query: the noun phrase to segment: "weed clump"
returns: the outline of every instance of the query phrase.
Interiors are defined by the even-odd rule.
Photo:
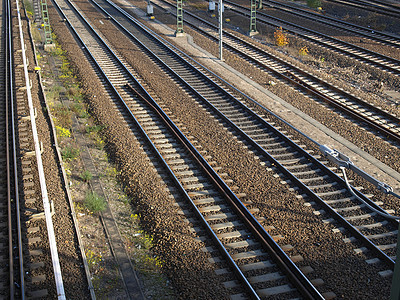
[[[307,47],[305,46],[301,48],[300,47],[299,54],[299,55],[303,56],[307,56],[309,53],[309,51]]]
[[[71,161],[77,159],[80,154],[80,150],[69,145],[69,146],[66,147],[61,151],[62,159],[67,161]]]
[[[87,170],[83,171],[80,175],[81,180],[87,183],[88,182],[92,179],[93,176],[91,172]]]
[[[96,214],[103,211],[104,210],[106,206],[106,202],[105,199],[99,196],[94,192],[89,192],[86,196],[84,200],[84,206],[91,212],[95,214]]]
[[[321,7],[321,0],[307,0],[307,6],[311,8],[316,8]]]

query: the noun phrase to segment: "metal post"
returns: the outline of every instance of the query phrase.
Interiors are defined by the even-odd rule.
[[[183,0],[177,0],[177,29],[175,33],[175,36],[182,36],[184,35],[183,26]]]
[[[256,1],[258,0],[251,0],[251,13],[250,24],[250,28],[249,35],[252,36],[258,34],[258,32],[256,28],[256,9],[257,5]]]
[[[222,0],[219,0],[219,6],[218,4],[219,14],[219,50],[220,60],[223,61],[223,4]]]
[[[400,243],[399,245],[400,237],[400,223],[399,225],[397,241],[396,261],[395,265],[394,272],[392,279],[392,285],[391,289],[390,300],[400,300]]]
[[[148,0],[147,3],[147,16],[148,16],[152,19],[154,19],[153,13],[154,13],[153,7],[150,1],[151,0]]]
[[[208,9],[210,13],[214,13],[215,9],[215,2],[213,1],[209,1],[209,8]]]
[[[44,30],[45,36],[45,44],[52,44],[52,39],[50,26],[49,21],[48,11],[47,4],[46,0],[41,0],[42,17]]]
[[[258,2],[257,9],[260,10],[263,8],[262,0],[258,0]]]

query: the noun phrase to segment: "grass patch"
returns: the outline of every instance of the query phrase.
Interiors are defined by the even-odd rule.
[[[32,26],[31,29],[32,37],[35,42],[42,42],[42,39],[39,31],[37,27],[36,26]],[[38,55],[39,57],[39,54]]]
[[[79,103],[75,103],[77,102],[73,103],[69,107],[71,111],[78,115],[84,110],[84,108],[83,104]]]
[[[95,214],[96,214],[104,210],[106,206],[106,202],[105,199],[99,196],[95,193],[93,192],[89,192],[85,197],[84,202],[84,206],[91,212]]]
[[[60,98],[60,93],[62,89],[62,86],[57,85],[53,85],[49,91],[46,94],[47,101],[53,103]]]
[[[89,182],[92,178],[93,176],[91,172],[87,170],[83,171],[80,175],[80,178],[85,182]]]
[[[74,160],[79,157],[80,153],[80,150],[69,145],[70,146],[66,146],[61,152],[61,153],[63,160],[67,161],[71,161]]]
[[[72,125],[72,113],[68,108],[63,105],[59,103],[52,109],[53,116],[55,117],[55,118],[58,125],[65,128],[70,128]]]
[[[307,0],[307,6],[311,8],[314,8],[321,7],[321,0]]]
[[[24,0],[24,2],[23,0],[24,6],[30,18],[32,17],[34,12],[33,7],[33,3],[30,1]]]
[[[102,125],[96,125],[94,126],[86,126],[85,131],[86,129],[86,133],[90,134],[91,133],[98,133],[106,127]]]

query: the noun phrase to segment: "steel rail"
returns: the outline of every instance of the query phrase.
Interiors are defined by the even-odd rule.
[[[170,129],[178,138],[197,162],[214,182],[214,183],[226,197],[230,198],[232,203],[239,214],[246,217],[244,219],[255,235],[259,236],[262,243],[269,253],[274,256],[279,265],[286,270],[287,275],[291,278],[298,287],[304,296],[310,299],[322,299],[321,295],[293,263],[283,250],[278,246],[270,235],[265,230],[224,182],[183,134],[157,104],[138,81],[131,75],[133,80],[139,87],[142,91],[138,92],[129,86],[135,94],[148,103],[159,115]],[[85,50],[89,53],[96,66],[101,70],[102,75],[106,80],[123,105],[128,111],[132,118],[147,140],[152,146],[158,157],[162,161],[177,185],[181,187],[182,192],[187,200],[191,203],[199,218],[202,219],[207,230],[219,247],[222,253],[224,253],[231,266],[244,284],[246,285],[249,292],[257,299],[258,297],[252,287],[224,247],[193,202],[162,156],[158,151],[125,102],[102,70],[101,66],[97,63],[87,47],[85,45]],[[122,64],[118,58],[114,57],[125,70],[130,74],[126,67]],[[62,11],[60,11],[69,24],[70,28],[73,26]],[[102,41],[104,47],[108,48],[110,53],[114,54],[110,48]],[[93,32],[101,42],[101,38],[93,31]],[[81,38],[78,36],[80,42],[84,44]],[[95,30],[88,24],[87,24],[90,29]],[[76,36],[78,34],[73,30]],[[71,4],[72,7],[76,8]]]
[[[5,65],[5,105],[6,133],[5,137],[6,151],[7,193],[8,230],[9,266],[9,295],[10,299],[14,299],[15,295],[14,278],[13,233],[12,200],[12,190],[11,170],[10,140],[10,133],[13,134],[13,140],[15,140],[14,121],[13,117],[9,118],[10,112],[8,107],[13,106],[14,100],[13,75],[13,61],[12,38],[12,28],[10,4],[10,0],[5,0],[3,3],[3,15],[5,42],[5,55],[4,59]],[[15,147],[14,145],[12,157],[16,159]],[[17,229],[18,234],[20,237],[20,230]],[[10,132],[10,122],[11,126],[11,133]],[[16,169],[13,170],[16,174]],[[17,198],[15,202],[18,203]],[[22,292],[24,288],[22,287]]]
[[[62,300],[65,299],[65,293],[57,247],[51,213],[51,204],[48,196],[45,176],[44,172],[40,146],[36,124],[34,108],[31,91],[30,82],[28,71],[24,37],[22,29],[21,15],[18,0],[16,0],[19,29],[19,33],[22,52],[23,66],[25,79],[26,91],[28,102],[31,125],[31,129],[34,142],[35,153],[39,177],[39,182],[43,204],[45,216],[47,230],[50,249],[53,269],[54,273],[58,299]]]
[[[255,57],[251,56],[230,44],[225,39],[224,45],[227,49],[244,57],[249,61],[271,72],[276,76],[290,83],[311,95],[316,97],[321,100],[344,112],[357,120],[366,123],[370,127],[396,142],[400,142],[400,134],[392,131],[373,119],[368,118],[332,97],[328,96],[309,84],[306,83],[290,71],[283,72],[267,65]],[[331,90],[356,103],[365,107],[390,120],[396,124],[400,124],[400,119],[385,111],[379,109],[371,104],[360,99],[344,91],[301,69],[294,66],[289,63],[266,52],[260,49],[254,45],[224,30],[224,35],[234,41],[243,45],[248,49],[253,52],[276,61],[285,68],[288,68],[295,71],[326,88]],[[217,42],[218,38],[210,33],[196,26],[185,20],[184,22],[207,37]],[[190,12],[186,12],[186,14],[198,20],[216,30],[216,26]],[[159,0],[170,5],[172,4],[164,0]]]
[[[332,17],[297,7],[271,0],[263,0],[263,5],[267,5],[268,7],[276,9],[284,12],[290,14],[303,18],[311,20],[315,22],[326,24],[328,26],[341,30],[353,33],[362,37],[396,48],[400,48],[400,36],[393,34],[361,26],[354,24]]]
[[[144,49],[149,54],[173,74],[175,74],[175,78],[181,82],[195,94],[200,98],[222,118],[232,126],[245,140],[259,151],[283,173],[295,182],[312,199],[323,206],[328,211],[344,224],[346,228],[359,239],[363,241],[369,248],[374,250],[378,256],[390,266],[394,264],[393,260],[389,257],[373,243],[332,208],[288,170],[263,148],[238,127],[237,125],[233,123],[211,103],[201,95],[178,75],[168,66],[163,62],[148,48],[138,41]],[[299,152],[308,159],[331,175],[337,181],[345,185],[344,180],[307,152],[256,114],[250,109],[227,92],[204,74],[200,72],[196,67],[192,69],[201,76],[204,82],[208,82],[214,85],[215,89],[222,92],[227,95],[244,109],[250,113],[268,128],[274,131]],[[184,63],[193,67],[190,63],[182,58],[185,54],[148,28],[136,20],[126,12],[108,0],[105,0],[137,26],[141,28],[145,32],[151,32],[155,41],[161,46],[165,48],[169,53]],[[378,210],[383,211],[383,209],[359,192],[358,193],[363,199]],[[110,16],[109,17],[132,38],[137,41],[137,39]],[[167,45],[175,50],[173,52]]]
[[[253,289],[222,244],[191,199],[167,163],[150,138],[131,111],[127,103],[123,99],[102,68],[77,32],[68,18],[64,13],[56,1],[57,0],[53,0],[53,2],[57,8],[57,9],[66,21],[70,29],[84,47],[83,48],[87,53],[96,67],[100,72],[101,77],[103,77],[113,93],[118,99],[130,116],[147,142],[152,147],[153,151],[166,169],[176,185],[178,186],[185,197],[191,204],[196,214],[202,221],[203,225],[205,225],[206,229],[227,261],[241,281],[245,284],[246,288],[252,295],[252,299],[258,299],[258,297]],[[83,17],[73,4],[68,1],[69,4],[79,16],[99,41],[103,47],[107,49],[122,68],[130,74],[123,63],[119,59],[109,47],[101,38],[93,28]],[[141,90],[145,92],[148,97],[151,97],[132,74],[131,78],[140,86]]]
[[[368,5],[374,7],[379,7],[384,9],[385,10],[389,10],[397,12],[400,12],[400,6],[392,4],[391,4],[387,1],[368,0],[362,0],[352,1],[350,0],[350,2],[357,2]]]
[[[16,119],[14,103],[15,99],[14,91],[15,89],[14,82],[15,78],[14,69],[14,59],[13,57],[14,53],[13,48],[12,25],[13,27],[11,8],[11,0],[7,0],[8,4],[7,10],[7,14],[10,20],[10,31],[11,35],[10,39],[9,48],[10,53],[9,64],[10,76],[9,80],[10,88],[10,112],[12,137],[13,165],[13,171],[14,179],[13,177],[14,192],[13,197],[14,195],[15,208],[17,232],[18,256],[18,263],[20,291],[20,297],[25,300],[25,276],[23,254],[22,232],[21,225],[21,211],[19,189],[18,185],[19,181],[18,177],[17,160],[17,140],[16,125],[17,127]]]
[[[215,171],[207,162],[204,158],[187,139],[171,120],[152,98],[148,99],[141,97],[142,100],[147,102],[160,116],[168,126],[185,146],[205,172],[211,179],[225,197],[234,208],[236,212],[240,215],[255,236],[257,236],[268,253],[273,254],[274,259],[291,279],[301,291],[303,296],[309,299],[320,299],[322,296],[309,281],[293,263],[287,255],[277,244],[269,234],[265,230],[262,226],[243,204]],[[140,94],[131,88],[138,95]]]
[[[394,10],[389,8],[379,7],[372,5],[368,4],[368,2],[362,1],[357,1],[349,0],[343,1],[345,0],[326,0],[329,2],[337,3],[342,5],[354,7],[363,10],[372,11],[372,12],[384,15],[395,18],[400,18],[400,15],[398,10],[394,11]]]
[[[372,51],[343,41],[315,31],[310,29],[305,28],[290,22],[279,19],[258,11],[257,15],[258,15],[257,21],[266,25],[273,26],[281,26],[284,30],[300,37],[313,43],[335,51],[343,55],[349,56],[375,67],[398,76],[400,75],[400,61],[398,60]],[[246,17],[250,17],[250,10],[235,3],[228,0],[226,0],[225,3],[232,6],[230,10],[238,14]],[[367,56],[375,58],[385,62],[385,64],[379,62],[355,53],[355,52],[359,52]],[[397,67],[390,66],[389,64],[396,66]],[[267,19],[273,20],[268,22]],[[331,45],[327,42],[333,43]],[[355,51],[353,53],[349,50]]]

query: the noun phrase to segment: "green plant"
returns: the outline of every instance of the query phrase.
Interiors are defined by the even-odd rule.
[[[89,182],[92,178],[93,176],[91,172],[87,170],[85,170],[80,174],[80,178],[85,182]]]
[[[80,154],[80,150],[69,145],[70,146],[67,146],[63,149],[62,149],[61,153],[63,160],[70,161],[71,161],[77,158]]]
[[[112,167],[107,167],[106,171],[106,175],[110,177],[114,177],[113,178],[117,176],[118,174],[118,172],[116,168]]]
[[[94,139],[94,143],[97,149],[99,150],[103,150],[105,145],[105,142],[96,134],[94,138],[92,139]]]
[[[80,114],[81,113],[83,109],[83,105],[80,103],[74,103],[70,105],[70,110],[77,114]]]
[[[70,128],[72,125],[72,112],[66,107],[61,104],[57,104],[52,110],[52,112],[56,120],[57,125],[58,125],[65,128]]]
[[[101,263],[102,259],[101,253],[100,255],[93,252],[92,250],[88,249],[86,252],[86,257],[89,267],[91,267],[91,268]]]
[[[41,36],[38,28],[34,26],[31,27],[33,28],[31,28],[33,40],[36,42],[40,42],[42,41],[42,37]]]
[[[56,129],[57,137],[71,137],[71,133],[68,129],[58,126],[56,126]]]
[[[83,213],[84,211],[84,209],[81,203],[77,202],[73,202],[75,211],[77,213]]]
[[[64,55],[64,52],[57,44],[56,42],[56,47],[52,49],[52,51],[50,52],[52,56],[58,57],[62,57],[60,56]],[[54,39],[53,40],[54,42]]]
[[[89,113],[85,110],[82,110],[78,115],[79,118],[81,118],[85,119],[90,117]]]
[[[30,19],[33,15],[33,5],[32,1],[24,1],[23,4],[24,2],[24,6],[27,12],[30,17]]]
[[[67,90],[67,94],[68,96],[73,98],[78,97],[78,96],[81,92],[80,93],[80,89],[78,85],[76,85],[69,87]]]
[[[60,92],[62,87],[58,85],[53,85],[50,90],[46,93],[46,97],[49,102],[54,102],[54,100],[59,99],[60,95]]]
[[[106,202],[105,199],[99,196],[94,192],[88,192],[90,193],[86,194],[84,201],[84,206],[91,212],[95,214],[96,214],[104,210],[106,206]]]
[[[321,7],[321,0],[307,0],[307,6],[311,7],[312,8],[316,8]]]
[[[101,130],[105,128],[103,125],[97,125],[93,126],[86,126],[85,130],[86,130],[87,133],[93,133],[91,132],[97,133],[101,131]]]

